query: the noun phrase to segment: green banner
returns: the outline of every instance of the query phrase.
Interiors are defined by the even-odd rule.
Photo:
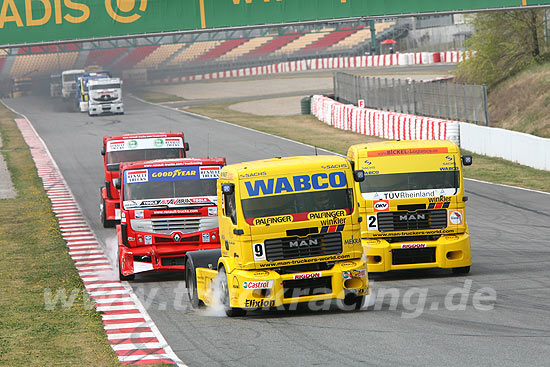
[[[532,6],[550,6],[550,0],[398,0],[205,0],[0,0],[0,46],[14,44],[86,39],[173,31],[177,31],[310,21],[329,20],[343,18],[404,15],[432,12],[445,12],[502,8],[512,8]]]

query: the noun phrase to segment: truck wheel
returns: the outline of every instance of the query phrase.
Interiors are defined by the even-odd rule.
[[[118,256],[117,254],[119,269],[119,280],[121,281],[125,281],[134,280],[135,278],[135,274],[125,275],[123,275],[121,270],[122,268],[121,262],[120,259],[120,255],[117,249]]]
[[[194,264],[191,257],[187,257],[187,260],[185,266],[185,280],[186,284],[187,292],[191,306],[194,308],[200,307],[203,303],[199,300],[198,296],[196,280],[196,273]]]
[[[364,300],[364,296],[357,296],[355,300],[355,309],[358,310],[363,306]]]
[[[101,200],[102,204],[100,207],[100,212],[101,222],[104,228],[111,228],[115,227],[117,221],[113,220],[108,220],[106,216],[106,212],[105,208],[106,206],[105,201],[101,196]],[[101,193],[101,188],[100,190],[100,195]]]
[[[225,270],[222,266],[219,271],[220,282],[221,292],[221,301],[224,307],[225,312],[228,317],[237,317],[246,315],[246,310],[240,308],[236,308],[230,307],[229,293],[227,277]]]
[[[467,267],[462,267],[452,268],[452,270],[453,274],[460,275],[464,275],[469,273],[470,271],[470,266],[465,266]]]

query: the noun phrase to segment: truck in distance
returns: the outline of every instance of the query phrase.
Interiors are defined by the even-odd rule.
[[[113,179],[119,178],[119,173],[120,163],[125,162],[139,161],[172,158],[186,158],[186,153],[189,149],[189,145],[184,139],[184,133],[150,133],[109,136],[104,137],[101,152],[103,156],[104,165],[105,185],[100,188],[100,216],[101,222],[105,228],[114,226],[120,219],[120,201],[119,190],[113,185]]]
[[[364,176],[362,171],[353,172],[349,161],[337,156],[304,156],[272,159],[229,165],[221,170],[217,191],[218,218],[222,249],[188,252],[185,266],[188,295],[193,308],[202,303],[210,305],[215,302],[215,279],[220,280],[221,301],[228,316],[244,315],[248,309],[279,307],[291,304],[339,299],[351,306],[360,307],[368,290],[367,270],[360,238],[359,212],[354,200],[354,179],[359,180]]]
[[[54,73],[50,75],[50,97],[54,98],[63,96],[62,95],[62,75],[59,73]]]
[[[186,252],[192,250],[219,249],[219,237],[216,200],[216,183],[220,170],[225,164],[225,158],[182,158],[151,161],[121,163],[121,179],[115,179],[115,185],[121,189],[121,224],[117,226],[118,249],[120,276],[121,280],[132,280],[136,273],[156,271],[178,271],[183,272]]]
[[[88,113],[90,116],[94,116],[107,113],[118,114],[124,114],[124,105],[122,101],[122,88],[121,90],[122,81],[118,78],[102,78],[98,79],[92,79],[88,81],[88,93],[89,97],[88,104]]]
[[[459,148],[452,141],[389,141],[354,145],[349,148],[347,158],[354,163],[354,168],[365,171],[365,180],[356,185],[356,197],[363,218],[361,239],[366,251],[369,271],[376,272],[424,268],[450,268],[455,274],[465,274],[469,272],[471,264],[470,237],[465,214],[465,203],[468,198],[464,195],[463,174],[463,167],[472,164],[471,156],[461,156]]]
[[[62,97],[65,99],[71,99],[75,97],[77,93],[77,80],[81,75],[85,73],[85,70],[81,69],[75,69],[73,70],[67,70],[62,72]]]
[[[112,76],[110,72],[106,70],[99,70],[97,71],[88,71],[78,78],[77,83],[77,92],[76,96],[77,102],[77,106],[80,112],[87,112],[89,105],[89,88],[88,84],[90,80],[105,78],[111,78]]]

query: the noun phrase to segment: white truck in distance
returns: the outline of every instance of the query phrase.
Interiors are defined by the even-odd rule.
[[[124,106],[122,100],[122,94],[121,87],[122,81],[118,78],[103,78],[101,79],[89,80],[88,84],[89,96],[88,114],[91,116],[107,113],[120,114],[124,114]]]
[[[69,70],[63,71],[61,75],[62,81],[62,97],[66,99],[71,99],[75,97],[77,92],[77,78],[84,74],[85,70],[79,69],[74,70]]]

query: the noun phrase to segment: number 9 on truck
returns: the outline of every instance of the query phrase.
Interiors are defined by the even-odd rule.
[[[266,259],[266,257],[264,243],[256,243],[254,244],[253,245],[253,250],[254,260],[257,261],[265,261]]]

